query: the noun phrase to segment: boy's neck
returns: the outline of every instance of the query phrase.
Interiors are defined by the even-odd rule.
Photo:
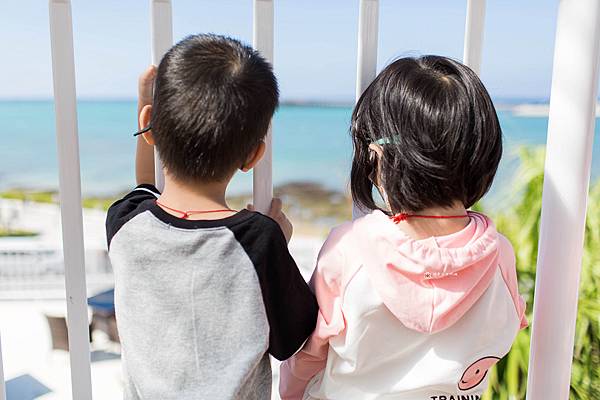
[[[162,204],[170,208],[184,212],[187,211],[204,211],[229,209],[225,197],[226,190],[229,183],[229,179],[221,182],[211,182],[186,184],[175,179],[167,174],[165,177],[165,187],[158,201]],[[231,215],[233,212],[220,212],[218,213],[211,213],[190,215],[187,219],[220,219]],[[174,211],[163,208],[166,212],[179,217],[182,215]]]

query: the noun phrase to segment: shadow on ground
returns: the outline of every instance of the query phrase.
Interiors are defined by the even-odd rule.
[[[103,361],[110,360],[120,359],[120,354],[112,352],[108,352],[103,350],[96,350],[91,352],[90,357],[92,363],[97,362]]]
[[[34,400],[46,394],[51,392],[51,390],[43,384],[30,375],[28,374],[24,374],[11,379],[6,382],[6,388],[7,400]]]

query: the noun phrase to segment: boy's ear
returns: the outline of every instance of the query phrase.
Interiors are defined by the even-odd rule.
[[[142,129],[150,125],[152,112],[152,105],[145,105],[141,110],[139,116],[139,125]],[[150,145],[154,145],[155,144],[151,129],[150,131],[143,133],[142,136],[146,142]]]
[[[256,148],[250,155],[246,160],[246,161],[240,168],[243,172],[247,172],[256,166],[257,163],[261,160],[264,155],[266,148],[265,142],[261,140]]]

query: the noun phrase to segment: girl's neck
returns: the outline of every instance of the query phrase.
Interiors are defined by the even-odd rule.
[[[173,178],[167,174],[165,177],[165,187],[158,201],[168,207],[177,210],[184,211],[204,211],[229,209],[225,197],[228,181],[189,184],[185,184]],[[229,212],[223,212],[203,214],[194,214],[189,216],[188,219],[220,219],[232,215],[234,211]],[[166,212],[181,218],[181,214],[174,211],[163,208]]]
[[[410,217],[396,225],[401,229],[401,230],[414,239],[419,240],[437,236],[446,236],[460,231],[466,227],[470,221],[467,215],[467,211],[461,202],[456,202],[450,207],[432,207],[416,212],[406,212],[410,215],[439,216],[465,216],[464,218],[430,219]]]

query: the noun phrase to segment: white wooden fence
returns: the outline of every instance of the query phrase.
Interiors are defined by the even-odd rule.
[[[2,354],[0,350],[0,399],[1,400],[5,400],[6,396],[5,383],[4,378],[3,365]],[[0,339],[0,348],[1,350],[1,337]]]
[[[578,294],[592,153],[597,95],[600,36],[600,2],[596,0],[561,0],[559,5],[554,55],[543,194],[541,223],[528,382],[528,400],[568,399],[571,373]]]
[[[596,0],[560,0],[558,16],[550,109],[538,270],[536,285],[529,377],[528,400],[568,399],[586,205],[590,174],[592,141],[594,130],[600,35],[600,3]],[[72,24],[70,0],[50,0],[50,25],[61,204],[72,387],[73,398],[79,400],[92,399],[83,241]],[[357,99],[376,75],[379,0],[359,0],[358,58],[356,88]],[[479,74],[481,68],[485,6],[485,0],[468,0],[464,47],[464,62]],[[172,43],[171,0],[151,0],[152,63],[156,64]],[[253,42],[266,58],[273,62],[273,0],[254,0],[254,21]],[[272,197],[271,131],[268,132],[266,156],[256,168],[254,178],[254,203],[258,210],[266,211]],[[161,188],[163,180],[159,157],[155,157],[157,184]],[[4,381],[0,351],[0,400],[5,400]]]
[[[375,78],[377,71],[378,38],[379,24],[379,0],[359,0],[358,40],[357,57],[357,66],[355,96],[355,101],[358,101],[363,92]],[[365,214],[365,210],[361,209],[358,205],[354,204],[352,212],[354,220],[355,219]]]
[[[92,398],[90,357],[88,330],[88,314],[86,296],[86,285],[81,194],[79,152],[76,101],[75,76],[71,6],[70,0],[50,0],[49,7],[54,97],[59,167],[59,181],[66,291],[68,336],[70,352],[72,392],[73,399],[87,400]]]
[[[151,16],[151,63],[158,66],[163,56],[173,44],[172,21],[172,9],[170,0],[150,0]],[[155,185],[161,192],[164,188],[164,175],[159,155],[155,147]]]
[[[274,7],[273,0],[253,0],[253,46],[262,53],[267,60],[273,63],[274,45]],[[273,196],[272,177],[272,126],[270,126],[265,140],[266,150],[262,160],[255,166],[253,174],[253,203],[256,210],[265,213],[268,211]]]

